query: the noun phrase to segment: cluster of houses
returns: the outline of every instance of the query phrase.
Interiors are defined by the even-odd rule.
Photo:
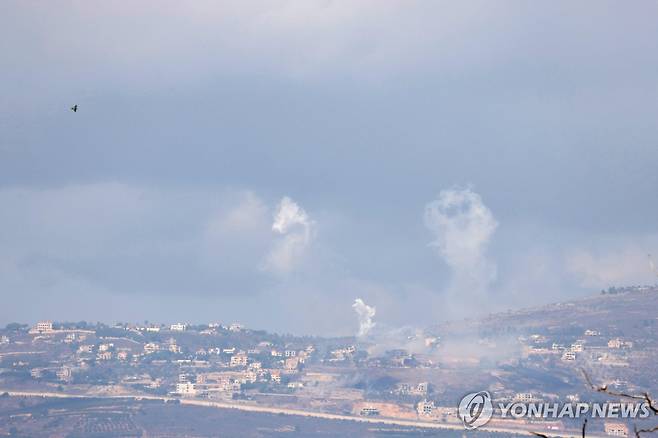
[[[175,338],[175,334],[189,330],[189,326],[184,323],[171,324],[167,327],[151,325],[129,328],[139,332],[161,333],[171,332],[172,336],[165,340],[140,343],[129,338],[92,338],[93,331],[55,329],[50,321],[41,321],[28,332],[34,336],[33,341],[44,340],[51,343],[55,338],[66,344],[76,344],[74,356],[66,364],[49,370],[45,368],[32,368],[30,375],[37,380],[43,378],[46,371],[50,371],[62,382],[71,382],[74,373],[85,370],[91,361],[99,362],[118,361],[131,365],[139,366],[152,355],[163,352],[174,353],[173,362],[194,372],[180,374],[175,382],[170,382],[172,393],[184,396],[212,396],[219,393],[230,393],[238,391],[245,385],[259,383],[279,385],[284,381],[289,389],[298,389],[305,386],[294,378],[316,350],[312,344],[304,348],[282,348],[264,340],[249,348],[242,349],[234,346],[198,348],[193,353],[183,354],[183,349]],[[159,389],[163,383],[162,379],[154,379],[147,373],[141,376],[135,375],[125,377],[121,383]],[[203,335],[214,334],[221,330],[237,333],[245,330],[243,325],[235,323],[227,327],[209,323],[208,328],[199,333]],[[258,358],[263,355],[271,357],[266,367]],[[343,354],[350,354],[355,351],[354,347],[342,348]],[[164,360],[150,360],[144,363],[159,364]],[[95,344],[88,341],[95,340]]]
[[[576,340],[570,344],[566,345],[554,341],[550,347],[546,346],[549,341],[545,336],[536,334],[529,337],[528,339],[520,338],[520,340],[525,346],[525,351],[527,355],[551,355],[558,354],[561,360],[565,362],[571,362],[576,361],[579,355],[585,351],[587,344],[587,350],[596,356],[597,360],[602,363],[612,365],[626,363],[614,354],[614,350],[630,350],[633,346],[633,342],[617,337],[609,339],[606,346],[605,341],[600,341],[593,343],[587,340],[589,338],[600,337],[602,333],[589,329],[584,331],[584,338]]]

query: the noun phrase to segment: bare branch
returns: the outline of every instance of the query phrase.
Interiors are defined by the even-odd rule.
[[[643,400],[647,402],[649,409],[655,414],[653,415],[658,415],[658,409],[655,405],[649,394],[645,392],[641,395],[633,394],[628,394],[626,393],[613,391],[608,389],[607,385],[600,386],[594,385],[591,379],[585,370],[581,369],[585,379],[590,387],[595,391],[618,397],[639,400]]]
[[[636,438],[641,438],[640,434],[645,433],[652,433],[658,431],[658,426],[648,429],[637,429],[637,426],[634,426],[634,431]]]

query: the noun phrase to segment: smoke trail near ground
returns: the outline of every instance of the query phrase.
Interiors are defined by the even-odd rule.
[[[361,337],[365,336],[375,327],[376,323],[373,322],[373,318],[376,313],[376,309],[373,307],[367,305],[361,298],[356,298],[352,306],[357,314],[359,325],[359,330],[357,336]]]
[[[440,191],[438,199],[426,204],[424,217],[425,225],[435,238],[431,245],[435,247],[440,255],[453,272],[452,284],[447,297],[452,305],[459,301],[466,303],[475,298],[483,298],[492,282],[496,279],[497,266],[486,258],[486,248],[498,225],[490,210],[484,204],[480,196],[469,189],[449,189]]]
[[[272,272],[282,274],[288,273],[296,268],[301,262],[308,246],[312,243],[314,235],[315,223],[305,211],[298,204],[288,197],[284,197],[278,205],[272,226],[272,231],[283,236],[273,244],[274,245],[267,257],[265,264],[265,269]]]

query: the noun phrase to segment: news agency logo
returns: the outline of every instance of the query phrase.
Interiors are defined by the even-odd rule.
[[[505,402],[498,402],[495,413],[502,419],[546,419],[579,418],[585,417],[592,418],[618,419],[637,418],[644,419],[651,416],[651,407],[648,402],[634,403],[611,402],[593,403],[586,403],[582,402],[574,403],[544,402],[540,401],[527,403],[512,400]],[[467,430],[472,430],[487,424],[494,414],[493,404],[491,395],[487,390],[464,395],[458,407],[458,415]]]
[[[460,402],[458,409],[458,413],[460,418],[463,422],[465,429],[472,430],[484,425],[490,420],[493,414],[493,407],[490,393],[486,391],[475,392],[465,395]]]

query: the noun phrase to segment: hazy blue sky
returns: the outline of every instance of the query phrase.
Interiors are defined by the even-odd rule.
[[[379,325],[422,325],[453,316],[581,296],[607,286],[655,282],[645,256],[658,248],[658,2],[520,2],[298,1],[221,2],[5,1],[0,7],[0,323],[37,320],[240,321],[254,327],[309,333],[355,333],[357,324],[351,304],[358,296],[375,309]]]

